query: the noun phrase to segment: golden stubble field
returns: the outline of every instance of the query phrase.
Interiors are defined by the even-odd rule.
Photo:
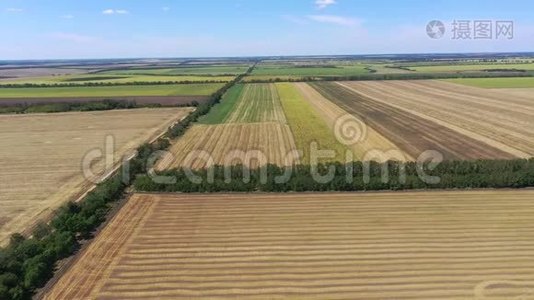
[[[73,265],[46,294],[46,299],[236,299],[493,299],[527,299],[534,286],[534,257],[533,190],[462,191],[308,194],[227,194],[207,195],[135,194],[94,241],[82,252]]]
[[[169,168],[189,167],[193,169],[203,168],[212,164],[225,165],[233,165],[242,164],[249,167],[255,167],[262,166],[268,163],[283,166],[291,166],[299,161],[298,155],[291,153],[296,150],[295,139],[287,120],[275,84],[246,84],[235,105],[228,113],[221,124],[214,124],[210,125],[200,124],[193,125],[184,135],[174,142],[169,150],[170,154],[161,159],[156,166],[157,171]]]
[[[242,164],[252,168],[264,165],[268,163],[283,166],[290,166],[298,162],[297,157],[288,154],[295,149],[295,143],[290,128],[285,124],[274,122],[262,122],[258,123],[232,123],[213,125],[193,125],[186,133],[175,142],[169,150],[169,154],[160,159],[156,166],[157,171],[170,168],[187,167],[194,169],[204,168],[211,165],[231,165]]]
[[[5,243],[12,233],[24,231],[42,217],[46,217],[52,210],[69,200],[74,200],[93,184],[84,179],[82,171],[82,159],[87,152],[93,149],[105,150],[106,136],[111,136],[114,140],[115,163],[119,162],[125,154],[133,150],[142,143],[158,135],[167,129],[171,124],[187,115],[193,109],[189,108],[167,108],[163,109],[145,109],[47,114],[17,115],[0,115],[0,137],[2,144],[0,151],[0,206],[0,243]],[[92,170],[97,174],[102,172],[104,168],[103,160],[92,165]]]

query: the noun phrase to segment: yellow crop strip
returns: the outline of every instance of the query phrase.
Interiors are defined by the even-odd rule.
[[[324,121],[321,117],[316,114],[312,107],[303,97],[293,84],[289,83],[277,83],[276,85],[283,108],[290,127],[293,133],[298,151],[302,151],[301,163],[306,164],[310,164],[312,143],[317,143],[318,150],[334,150],[335,156],[331,158],[323,158],[318,161],[323,162],[335,161],[344,162],[346,151],[350,150],[336,140],[334,133]]]

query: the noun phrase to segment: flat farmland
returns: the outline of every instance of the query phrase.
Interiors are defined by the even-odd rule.
[[[267,81],[275,79],[282,81],[301,80],[305,77],[301,76],[284,76],[276,75],[277,76],[270,75],[248,75],[243,78],[243,82],[247,83],[258,81]]]
[[[505,94],[504,97],[518,97],[532,99],[533,102],[534,100],[534,88],[502,88],[498,89],[492,89],[492,91]]]
[[[241,98],[244,86],[243,84],[236,84],[229,89],[222,97],[219,103],[212,107],[210,111],[207,115],[201,116],[198,123],[207,124],[220,124],[225,122],[228,117],[235,108],[236,105]]]
[[[440,152],[446,160],[464,159],[497,158],[507,159],[516,157],[521,153],[494,142],[488,138],[477,135],[472,135],[470,131],[463,130],[460,125],[454,126],[445,121],[441,121],[417,112],[418,107],[408,108],[393,104],[399,99],[403,99],[403,94],[407,89],[391,90],[387,88],[378,90],[378,87],[392,85],[388,82],[350,82],[338,83],[324,82],[312,84],[321,94],[335,103],[348,112],[355,115],[368,125],[393,143],[403,151],[413,158],[417,158],[423,151],[431,150]],[[436,98],[428,97],[427,101],[438,106]],[[419,90],[413,89],[413,97],[420,96]]]
[[[529,158],[534,156],[534,102],[532,98],[516,96],[512,97],[505,94],[478,88],[469,87],[438,81],[390,81],[386,82],[355,82],[346,84],[362,94],[382,103],[386,103],[407,113],[411,113],[460,133],[465,136],[486,144],[487,150],[496,149],[517,157]],[[470,143],[469,139],[458,137],[458,141],[465,142],[464,147]],[[497,154],[494,158],[503,158]],[[491,153],[486,157],[491,158]]]
[[[173,154],[165,157],[158,162],[156,169],[160,170],[181,167],[190,167],[194,169],[204,168],[209,165],[206,160],[193,158],[202,157],[202,153],[208,154],[213,159],[212,163],[222,165],[233,165],[241,163],[249,167],[255,167],[264,165],[268,163],[275,164],[282,166],[290,165],[299,162],[295,159],[286,160],[286,155],[296,147],[290,128],[285,124],[273,122],[262,122],[260,123],[231,123],[215,125],[195,125],[188,130],[185,135],[176,141],[169,150]],[[254,155],[255,151],[259,153],[264,155]],[[253,151],[245,155],[246,151]],[[232,157],[240,159],[231,160]]]
[[[131,75],[237,75],[245,73],[249,67],[248,65],[195,65],[189,65],[172,68],[151,68],[139,69],[131,68],[133,69],[116,70],[106,71],[98,74],[108,74]]]
[[[93,185],[82,174],[82,157],[91,150],[98,149],[114,155],[113,163],[117,163],[126,155],[142,143],[165,131],[169,125],[187,115],[193,109],[189,108],[166,108],[164,109],[149,109],[119,110],[96,112],[18,115],[0,115],[0,137],[2,141],[0,152],[0,163],[2,167],[0,174],[0,243],[4,243],[11,233],[24,231],[42,217],[46,217],[53,210],[69,200],[73,200]],[[91,169],[99,176],[104,169],[103,159],[96,159]],[[107,135],[113,138],[112,148],[105,148]]]
[[[500,63],[502,64],[473,64],[439,65],[433,65],[407,66],[408,68],[422,73],[445,72],[474,72],[488,70],[513,70],[511,69],[529,71],[534,70],[534,64],[530,63],[524,63],[520,64],[518,63],[504,63],[506,64]]]
[[[67,97],[57,98],[53,97],[23,98],[0,98],[0,106],[24,105],[70,103],[79,103],[96,102],[111,99],[115,101],[135,101],[136,104],[145,105],[160,105],[164,106],[189,105],[194,101],[201,103],[206,103],[211,98],[208,96],[130,96],[126,97]]]
[[[119,83],[123,84],[139,82],[182,82],[187,81],[191,82],[208,81],[215,81],[228,82],[235,78],[232,76],[198,76],[176,75],[132,75],[128,76],[124,75],[113,75],[91,74],[85,74],[83,75],[72,75],[56,76],[36,77],[12,79],[6,79],[0,80],[0,85],[13,84],[72,84],[99,83]]]
[[[328,126],[331,132],[335,134],[337,124],[342,124],[340,128],[346,131],[352,131],[347,134],[340,130],[337,135],[348,141],[354,138],[354,142],[349,145],[354,155],[355,160],[365,161],[366,160],[385,161],[392,158],[385,155],[380,154],[387,153],[392,150],[401,154],[397,159],[403,161],[413,160],[409,155],[403,152],[392,142],[372,128],[366,125],[364,121],[355,116],[350,114],[331,101],[327,99],[309,85],[305,83],[295,83],[295,85],[303,96],[314,109],[317,115],[321,116]],[[373,150],[377,157],[372,157],[369,155]]]
[[[519,299],[534,286],[534,225],[531,221],[534,211],[533,190],[502,191],[409,192],[386,193],[185,195],[135,194],[128,202],[47,293],[46,299],[373,299]]]
[[[161,170],[166,168],[189,167],[196,169],[205,167],[210,164],[204,160],[189,160],[195,152],[197,156],[202,152],[209,154],[213,159],[212,163],[222,165],[233,165],[241,163],[250,167],[262,166],[268,163],[282,166],[291,165],[299,161],[298,155],[291,159],[287,154],[295,149],[295,140],[291,129],[288,125],[278,93],[277,87],[273,84],[238,84],[230,89],[223,97],[220,103],[213,107],[210,113],[200,119],[198,124],[189,129],[184,136],[178,139],[170,149],[172,154],[161,160],[156,169]],[[240,157],[245,160],[230,160],[232,156]],[[250,160],[251,156],[256,159]]]
[[[285,123],[286,121],[285,117],[275,84],[245,84],[238,101],[233,110],[224,121],[227,123],[241,123],[264,122],[280,122]]]
[[[509,77],[505,78],[471,78],[451,79],[443,80],[448,82],[466,85],[475,87],[484,88],[494,89],[523,88],[534,88],[534,77]]]
[[[319,65],[315,66],[302,66],[280,65],[258,65],[253,71],[251,75],[267,76],[309,76],[313,77],[330,76],[345,76],[366,74],[370,72],[365,67],[365,65],[352,65],[348,66],[344,65],[334,66],[323,66]]]
[[[300,163],[311,164],[311,147],[312,143],[316,143],[318,149],[334,151],[333,157],[323,158],[320,162],[336,161],[345,162],[345,155],[349,148],[339,142],[336,138],[335,133],[328,125],[322,117],[306,99],[304,95],[298,90],[296,86],[290,83],[277,83],[276,85],[287,120],[295,139],[297,149],[302,152]]]
[[[57,87],[35,88],[0,88],[0,98],[57,98],[90,97],[106,97],[110,98],[117,97],[142,96],[205,96],[210,95],[222,87],[224,83],[216,83],[212,84],[186,84],[164,85],[144,85],[122,86],[88,87]]]

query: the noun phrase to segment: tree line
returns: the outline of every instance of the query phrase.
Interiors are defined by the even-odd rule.
[[[181,121],[170,127],[165,135],[151,144],[143,144],[137,150],[137,156],[124,165],[112,176],[101,183],[79,202],[68,202],[56,211],[50,222],[38,224],[28,238],[18,233],[12,235],[8,246],[0,249],[0,299],[7,299],[20,300],[31,299],[38,288],[43,287],[54,274],[57,264],[61,260],[73,255],[79,250],[82,242],[92,238],[94,233],[109,216],[111,209],[124,194],[126,190],[137,176],[145,172],[147,159],[156,151],[167,149],[170,145],[170,139],[183,135],[189,126],[204,114],[208,113],[211,107],[219,102],[226,91],[243,77],[241,76],[228,83],[210,97],[208,103],[198,105],[196,110]]]
[[[507,71],[499,72],[495,71],[493,72],[454,73],[419,73],[385,74],[380,74],[374,73],[346,76],[326,76],[322,77],[318,76],[301,76],[293,78],[287,78],[273,77],[265,79],[246,79],[246,83],[265,83],[288,82],[301,82],[324,81],[361,81],[384,80],[414,80],[437,79],[469,78],[484,78],[507,77],[534,77],[534,72],[513,72]]]
[[[105,99],[101,101],[77,102],[44,103],[43,104],[37,103],[28,104],[24,103],[19,103],[8,105],[0,105],[0,114],[18,114],[41,113],[52,113],[78,111],[98,111],[120,109],[129,109],[155,107],[161,107],[164,105],[157,103],[139,104],[135,101],[127,100],[121,100]],[[192,101],[191,103],[171,105],[173,107],[195,107],[200,104],[196,101]]]
[[[534,187],[534,158],[532,159],[497,160],[453,161],[445,161],[437,166],[419,165],[414,162],[405,163],[392,161],[384,163],[368,162],[354,162],[346,164],[336,163],[320,164],[313,168],[307,165],[301,165],[290,167],[282,167],[274,165],[267,165],[261,168],[248,169],[240,165],[226,167],[217,165],[209,169],[194,170],[189,173],[181,168],[159,172],[156,175],[174,179],[174,183],[158,183],[153,179],[153,175],[143,175],[136,178],[134,186],[137,191],[154,192],[274,192],[335,191],[366,191],[389,190],[498,188],[519,188]],[[330,173],[330,178],[316,180],[317,176],[327,176]],[[191,174],[202,181],[198,182],[191,181]],[[285,174],[291,174],[282,182],[278,181]]]
[[[35,104],[26,104],[22,103],[6,106],[0,106],[0,114],[5,113],[27,114],[28,113],[52,113],[57,112],[80,111],[97,111],[102,110],[125,109],[132,109],[142,107],[134,101],[120,101],[108,99],[101,101],[79,102],[46,103],[42,104],[33,103]]]
[[[185,84],[201,84],[224,83],[228,82],[225,80],[204,80],[200,81],[186,80],[181,80],[179,81],[142,81],[120,82],[89,82],[67,83],[8,83],[0,84],[0,89],[3,88],[47,88],[70,87],[97,87],[120,86],[145,85],[162,85]]]

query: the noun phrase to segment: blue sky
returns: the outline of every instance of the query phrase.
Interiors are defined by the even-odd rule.
[[[319,0],[198,0],[194,1],[166,0],[137,1],[129,0],[53,1],[49,0],[0,0],[0,59],[96,58],[137,57],[195,57],[218,56],[303,55],[460,52],[534,51],[534,1],[455,1]],[[477,40],[452,40],[452,20],[514,20],[514,38],[510,40],[505,39]],[[432,20],[441,20],[446,26],[446,35],[440,39],[430,39],[426,33],[426,24]]]

